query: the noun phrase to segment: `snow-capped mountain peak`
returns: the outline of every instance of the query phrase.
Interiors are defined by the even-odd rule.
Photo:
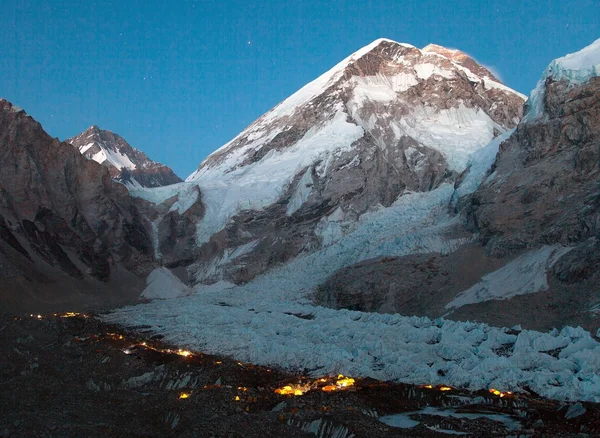
[[[421,50],[412,45],[379,38],[355,52],[263,115],[231,141],[210,155],[186,181],[200,185],[206,210],[204,220],[198,226],[197,243],[201,244],[208,241],[234,217],[244,211],[259,211],[279,205],[285,206],[278,215],[299,216],[317,206],[328,205],[323,213],[332,213],[339,206],[339,216],[351,215],[355,217],[380,204],[387,206],[405,191],[425,191],[453,178],[465,168],[470,154],[489,143],[494,137],[516,126],[521,116],[523,96],[497,81],[490,72],[461,52],[434,46]]]
[[[496,99],[502,94],[514,102],[524,100],[525,96],[505,86],[495,78],[493,74],[462,52],[431,44],[421,50],[412,45],[381,38],[355,52],[316,79],[306,85],[262,116],[234,139],[210,155],[187,180],[207,179],[212,170],[224,163],[224,156],[229,157],[224,169],[215,173],[227,172],[242,163],[234,158],[243,150],[250,152],[259,150],[289,126],[290,118],[312,107],[311,113],[318,111],[329,113],[323,116],[333,119],[332,110],[335,105],[324,105],[326,100],[333,102],[334,98],[338,98],[341,104],[346,105],[351,100],[356,103],[365,99],[374,102],[403,101],[401,93],[408,95],[415,101],[422,84],[430,79],[448,82],[461,78],[469,82],[469,86],[481,86],[483,94],[489,94],[489,90],[497,90]],[[429,107],[437,99],[442,109],[446,106],[456,108],[460,106],[461,96],[441,96],[432,90],[431,94],[422,96],[417,103]],[[505,117],[495,128],[501,131],[503,126],[511,128],[519,121],[518,109],[510,118]],[[467,157],[461,156],[457,167],[464,166]],[[245,143],[243,149],[236,146],[241,143]],[[489,104],[491,100],[489,96],[485,96]],[[354,124],[364,127],[355,120]],[[490,137],[479,146],[486,144]],[[491,110],[499,110],[497,106]],[[404,131],[401,127],[397,132]]]
[[[129,187],[157,187],[181,182],[180,178],[176,176],[170,168],[149,159],[143,152],[132,147],[119,135],[107,130],[103,130],[94,125],[74,137],[65,141],[72,144],[87,158],[93,160],[106,166],[113,178]]]
[[[136,164],[132,162],[128,155],[126,154],[127,150],[122,151],[126,142],[119,136],[109,131],[100,130],[97,125],[93,125],[77,137],[67,140],[73,144],[76,142],[80,153],[84,154],[88,159],[92,159],[102,164],[106,162],[107,166],[113,166],[119,170],[124,168],[132,170],[136,168]],[[133,153],[140,152],[131,147]]]

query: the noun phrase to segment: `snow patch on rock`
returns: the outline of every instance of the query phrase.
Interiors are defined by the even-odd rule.
[[[140,298],[151,299],[170,299],[184,296],[190,294],[191,290],[178,278],[168,269],[164,267],[160,267],[150,273],[146,280],[146,287],[142,293]]]
[[[308,198],[312,190],[314,182],[313,180],[311,168],[308,168],[302,177],[297,184],[296,189],[293,194],[289,201],[286,213],[289,216],[296,212]]]
[[[397,93],[405,91],[418,83],[417,79],[414,74],[404,73],[400,73],[392,76],[386,76],[379,74],[372,76],[361,76],[353,77],[350,82],[354,86],[353,95],[353,102],[359,107],[363,105],[366,100],[385,103],[393,101],[397,98]]]
[[[536,87],[531,93],[528,102],[529,110],[523,118],[523,122],[532,122],[541,118],[543,114],[543,110],[546,80],[550,78],[555,81],[568,81],[570,85],[579,85],[588,81],[592,78],[600,75],[600,38],[593,42],[593,43],[579,51],[554,60],[549,65],[544,72]]]
[[[499,269],[485,276],[474,286],[458,294],[455,299],[446,305],[446,309],[457,308],[465,305],[492,300],[505,300],[515,296],[543,291],[548,289],[547,278],[547,272],[557,260],[573,248],[556,245],[546,245],[541,248],[526,253]]]
[[[466,175],[461,182],[459,186],[454,193],[452,201],[454,205],[461,198],[474,192],[482,183],[484,178],[494,162],[499,149],[500,144],[511,136],[514,131],[514,128],[505,133],[500,135],[493,140],[486,146],[474,152],[470,157],[467,166],[468,169]]]
[[[433,75],[437,75],[441,76],[445,78],[452,78],[454,74],[452,71],[446,70],[439,67],[434,64],[430,63],[423,63],[417,64],[414,68],[416,73],[419,78],[425,80],[429,78]]]
[[[120,170],[124,168],[131,169],[135,169],[136,165],[130,160],[128,156],[122,154],[118,151],[111,150],[107,149],[103,149],[92,155],[90,158],[95,161],[101,164],[107,162],[111,164],[115,167]]]

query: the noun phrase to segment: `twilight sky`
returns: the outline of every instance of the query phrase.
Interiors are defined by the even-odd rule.
[[[50,135],[64,139],[79,133],[93,124],[115,132],[154,159],[170,166],[184,179],[211,152],[221,146],[266,111],[353,52],[377,38],[384,37],[422,47],[430,43],[461,49],[498,74],[506,84],[527,95],[551,59],[576,51],[600,37],[600,1],[581,0],[379,1],[300,1],[264,0],[260,1],[126,0],[0,0],[0,96],[20,106],[39,121]]]

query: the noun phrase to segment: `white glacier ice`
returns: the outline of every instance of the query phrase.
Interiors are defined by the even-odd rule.
[[[307,199],[312,191],[312,187],[314,183],[311,172],[312,168],[308,168],[305,172],[302,177],[298,182],[295,190],[289,201],[286,213],[288,216],[291,215],[298,210]]]
[[[156,204],[160,204],[174,196],[178,197],[177,201],[171,206],[170,211],[177,210],[179,214],[182,214],[190,208],[196,201],[199,195],[197,185],[193,183],[183,182],[165,186],[149,188],[145,187],[141,187],[129,188],[129,192],[131,196],[140,198]]]
[[[511,391],[523,391],[529,388],[539,394],[558,399],[600,401],[600,345],[583,329],[568,329],[547,333],[524,331],[517,336],[502,328],[491,327],[485,324],[331,309],[313,305],[310,299],[314,287],[340,268],[380,255],[403,255],[411,253],[450,252],[465,241],[444,237],[454,220],[447,215],[447,206],[454,188],[447,184],[431,192],[407,194],[399,198],[391,207],[363,215],[355,230],[318,252],[300,256],[289,263],[274,269],[244,285],[222,284],[210,287],[198,287],[193,295],[123,308],[103,316],[107,321],[128,325],[151,325],[153,331],[164,335],[167,342],[210,353],[228,355],[238,360],[319,375],[337,373],[418,384],[444,384],[473,389],[493,387]],[[506,357],[497,352],[502,346],[515,344],[515,353]],[[558,358],[545,354],[550,347],[563,348]]]

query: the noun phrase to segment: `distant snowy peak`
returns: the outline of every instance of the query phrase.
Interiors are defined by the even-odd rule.
[[[119,170],[126,169],[133,170],[138,166],[129,158],[142,153],[133,148],[123,139],[110,131],[99,129],[95,124],[76,137],[66,140],[70,143],[77,147],[81,153],[88,158]],[[136,161],[140,164],[140,156]]]
[[[521,106],[526,97],[502,84],[493,74],[462,52],[431,44],[421,50],[412,45],[385,39],[378,39],[354,53],[302,88],[258,119],[235,138],[205,159],[188,180],[214,179],[234,170],[262,160],[271,152],[276,155],[293,146],[306,134],[322,129],[340,113],[346,114],[348,124],[362,130],[365,136],[373,135],[373,129],[380,131],[379,140],[382,148],[405,136],[412,137],[425,146],[440,150],[456,170],[463,170],[469,153],[486,144],[499,133],[516,126],[521,116]]]
[[[142,152],[132,147],[120,136],[107,130],[103,130],[94,125],[75,137],[65,140],[78,148],[80,152],[88,158],[104,165],[108,168],[112,178],[130,187],[158,187],[178,183],[182,180],[168,167],[151,160]]]
[[[544,111],[544,102],[546,87],[548,83],[565,81],[569,86],[575,86],[583,84],[595,78],[600,76],[600,38],[593,42],[593,43],[577,52],[569,54],[563,57],[553,60],[545,70],[535,89],[531,93],[527,102],[527,108],[524,121],[529,122],[540,119],[543,115]]]

